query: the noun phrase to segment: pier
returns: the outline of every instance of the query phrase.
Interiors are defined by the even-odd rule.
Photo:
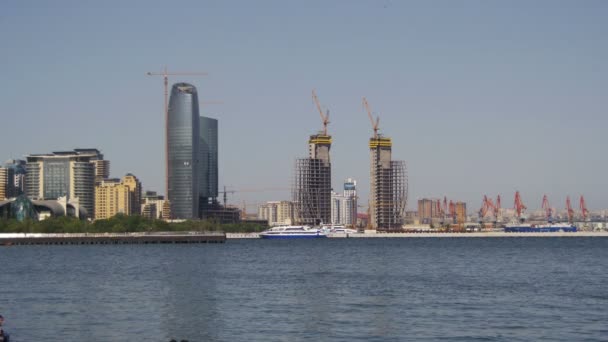
[[[226,240],[226,234],[222,232],[155,232],[153,233],[99,233],[91,234],[87,233],[69,234],[50,234],[28,233],[18,233],[0,234],[0,246],[23,245],[86,245],[109,244],[183,244],[206,243],[224,243]]]

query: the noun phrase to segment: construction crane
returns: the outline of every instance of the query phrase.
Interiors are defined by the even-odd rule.
[[[326,137],[327,135],[327,127],[330,122],[329,119],[329,110],[326,111],[326,115],[323,114],[320,103],[316,94],[315,90],[313,88],[312,93],[312,98],[316,105],[322,120],[323,126],[323,133]]]
[[[566,209],[569,223],[573,223],[574,211],[571,205],[570,197],[568,196],[567,195],[566,202]]]
[[[522,220],[522,214],[527,208],[523,203],[519,191],[516,191],[515,195],[514,206],[515,211],[516,209],[517,216],[519,220]]]
[[[552,209],[550,208],[547,195],[545,194],[543,197],[542,204],[542,208],[545,212],[545,215],[548,222],[552,222]]]
[[[583,218],[584,221],[586,221],[588,216],[589,212],[586,206],[585,200],[583,196],[581,194],[579,204],[580,208]]]
[[[379,124],[379,116],[377,117],[375,123],[374,121],[371,110],[367,101],[365,97],[363,97],[362,103],[367,112],[367,113],[372,125],[374,133],[374,139],[378,139],[378,133],[377,135]]]
[[[205,76],[208,74],[204,72],[168,72],[166,65],[163,70],[159,73],[151,72],[147,72],[146,75],[151,76],[162,76],[164,83],[164,105],[165,127],[165,137],[168,137],[168,80],[168,76]],[[165,195],[168,197],[168,142],[165,138],[165,172],[166,170]]]

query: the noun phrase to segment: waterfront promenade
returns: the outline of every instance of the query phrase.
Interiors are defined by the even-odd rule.
[[[608,237],[608,231],[602,231],[590,232],[583,231],[572,233],[563,232],[545,233],[516,233],[494,232],[490,232],[444,233],[440,232],[408,233],[367,233],[345,234],[341,233],[337,234],[329,234],[328,238],[477,238],[500,237],[587,237]],[[244,239],[259,238],[259,233],[226,233],[226,239]]]

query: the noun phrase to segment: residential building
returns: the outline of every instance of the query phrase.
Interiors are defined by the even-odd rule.
[[[420,222],[423,223],[430,224],[434,218],[441,218],[441,199],[434,199],[424,198],[418,200],[418,214]]]
[[[17,159],[10,159],[5,162],[4,167],[8,168],[13,170],[13,179],[12,183],[14,187],[12,196],[15,197],[24,193],[25,185],[26,167],[26,161]]]
[[[456,202],[455,205],[456,219],[456,223],[459,224],[464,224],[467,220],[467,214],[466,203],[464,202]]]
[[[72,151],[53,152],[49,154],[34,154],[26,156],[27,163],[26,168],[27,174],[25,184],[25,195],[34,200],[56,200],[64,195],[69,203],[78,198],[79,205],[86,211],[86,215],[90,218],[94,218],[95,182],[95,166],[92,161],[100,159],[99,151],[95,149],[79,149]]]
[[[128,174],[121,179],[104,179],[100,184],[95,187],[95,219],[105,219],[110,218],[119,213],[127,215],[140,215],[141,182],[132,174]]]
[[[289,201],[270,201],[258,207],[258,219],[267,220],[270,226],[281,225],[289,225],[294,223],[294,213],[295,207],[293,202]]]
[[[143,197],[141,209],[142,216],[147,218],[154,219],[163,219],[163,209],[165,206],[165,201],[164,196],[160,195],[153,191],[146,191]]]
[[[356,226],[357,214],[357,203],[356,182],[353,178],[349,178],[344,181],[344,189],[343,194],[332,192],[331,207],[331,223],[335,225],[343,225],[351,227]]]
[[[13,197],[14,197],[14,180],[13,182],[14,174],[14,170],[10,168],[4,167],[0,167],[0,201]]]

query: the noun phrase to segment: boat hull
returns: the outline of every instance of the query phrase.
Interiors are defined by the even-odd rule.
[[[511,227],[505,227],[504,230],[505,232],[530,233],[535,233],[556,232],[577,232],[577,226],[550,226],[542,227],[520,226],[513,226]]]
[[[309,235],[280,235],[276,234],[278,235],[260,235],[261,238],[266,239],[310,239],[321,238],[325,238],[328,236],[323,234]]]

